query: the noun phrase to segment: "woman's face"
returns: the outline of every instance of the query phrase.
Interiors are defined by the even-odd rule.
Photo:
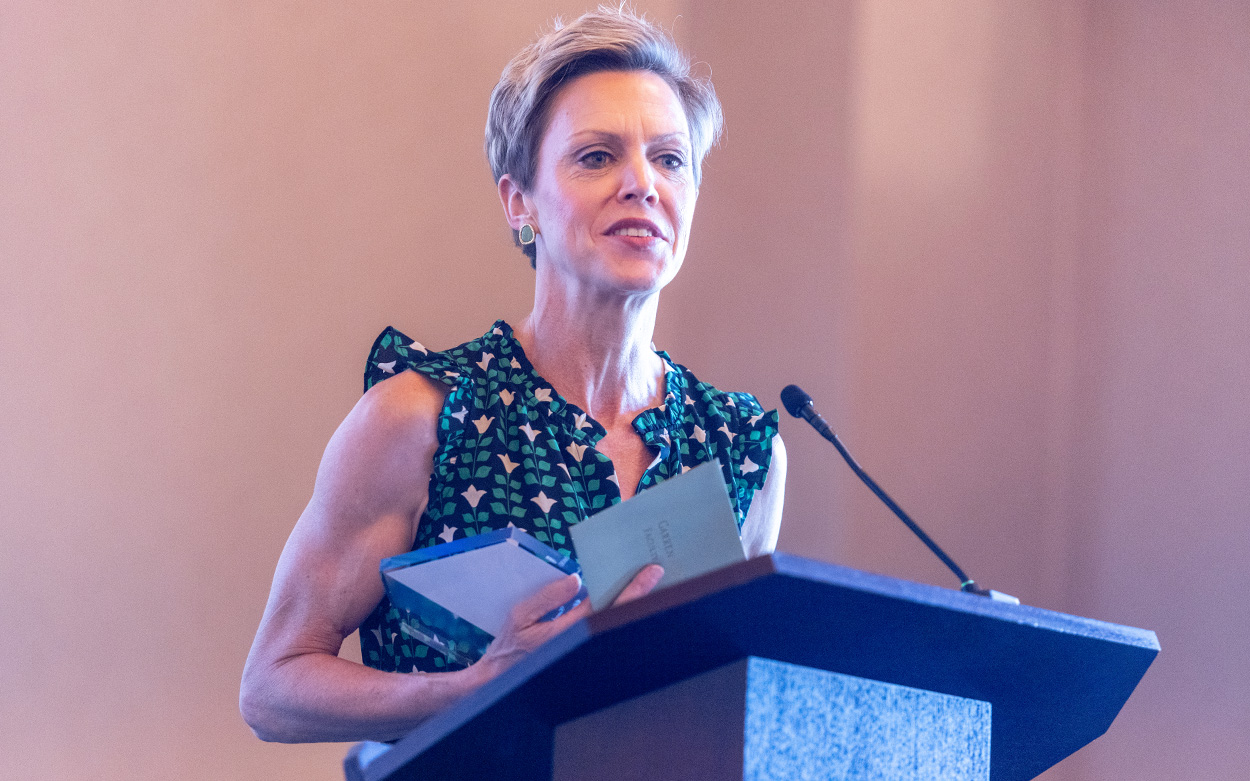
[[[539,267],[595,289],[630,294],[656,292],[675,276],[684,257],[697,195],[688,123],[682,106],[673,90],[661,77],[646,71],[606,72],[583,75],[562,88],[552,104],[548,128],[541,142],[534,184],[525,197],[538,232]]]

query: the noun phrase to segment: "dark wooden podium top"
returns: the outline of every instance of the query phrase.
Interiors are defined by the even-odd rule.
[[[417,728],[362,769],[364,780],[489,778],[550,779],[553,729],[557,724],[748,656],[755,656],[989,702],[992,707],[991,778],[995,781],[1029,780],[1105,732],[1159,651],[1155,633],[872,574],[781,553],[737,564],[588,617],[542,647],[499,678]]]

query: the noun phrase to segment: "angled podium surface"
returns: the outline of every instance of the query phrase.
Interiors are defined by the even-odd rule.
[[[911,768],[906,777],[936,777],[928,759],[940,755],[967,766],[939,777],[1020,781],[1033,778],[1105,732],[1159,651],[1155,633],[876,575],[781,553],[737,564],[589,616],[480,689],[432,718],[392,745],[357,744],[343,763],[349,781],[500,779],[532,781],[590,776],[605,781],[642,771],[620,766],[677,750],[675,778],[781,778],[804,757],[769,756],[795,753],[793,740],[829,755],[823,770],[795,770],[793,777],[890,778],[892,761]],[[736,770],[698,771],[699,763],[746,751],[734,759]],[[849,728],[836,728],[842,717],[860,719]],[[736,719],[737,733],[722,727]]]

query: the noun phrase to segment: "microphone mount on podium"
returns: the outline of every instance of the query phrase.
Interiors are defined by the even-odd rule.
[[[815,410],[812,398],[798,386],[792,384],[785,387],[780,394],[782,402],[788,413],[795,417],[804,419],[835,447],[853,471],[886,506],[959,578],[961,591],[1012,604],[1020,604],[1019,598],[991,589],[983,589],[971,578],[910,517],[858,464],[822,416]]]

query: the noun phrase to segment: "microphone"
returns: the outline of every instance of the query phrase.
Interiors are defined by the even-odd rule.
[[[803,418],[825,438],[832,443],[852,470],[885,505],[960,579],[960,591],[987,597],[997,601],[1020,604],[1018,598],[990,589],[983,589],[960,568],[857,463],[825,420],[815,409],[812,398],[798,386],[792,384],[785,387],[780,394],[782,403],[788,413],[797,418]]]

